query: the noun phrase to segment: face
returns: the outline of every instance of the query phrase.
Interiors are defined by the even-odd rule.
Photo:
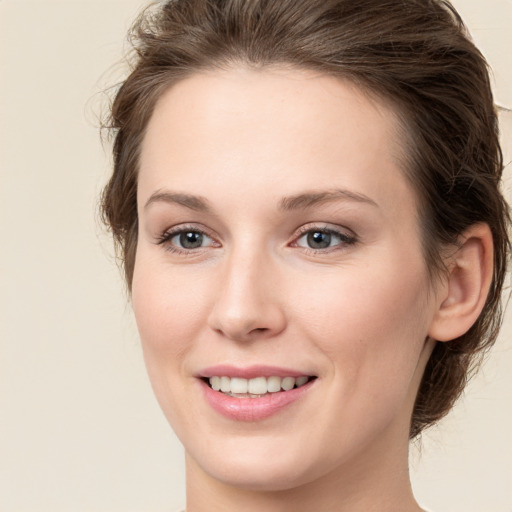
[[[428,356],[427,336],[435,308],[422,254],[415,196],[399,167],[400,148],[393,111],[340,79],[299,71],[234,69],[194,75],[173,86],[159,99],[142,145],[138,191],[139,236],[133,282],[133,303],[149,375],[159,403],[185,447],[191,470],[231,485],[257,489],[286,489],[348,470],[366,470],[378,460],[395,457],[407,450],[409,422],[416,390]]]

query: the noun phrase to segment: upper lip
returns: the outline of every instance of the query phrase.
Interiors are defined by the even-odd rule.
[[[312,376],[312,373],[304,372],[299,370],[281,367],[264,365],[254,365],[243,367],[241,367],[225,364],[208,367],[203,369],[198,373],[198,377],[205,378],[216,376],[223,376],[249,379],[259,377],[270,377],[274,376],[281,377],[291,377]]]

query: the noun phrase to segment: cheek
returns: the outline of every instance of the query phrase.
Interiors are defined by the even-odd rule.
[[[311,284],[309,293],[296,300],[296,317],[304,319],[300,327],[331,361],[334,370],[343,370],[342,378],[353,385],[357,381],[390,385],[397,381],[397,375],[403,375],[405,380],[412,376],[428,330],[429,311],[427,301],[428,281],[421,265],[407,267],[398,259],[394,266],[381,267],[377,265],[351,269],[335,274],[329,279]]]
[[[350,272],[329,281],[329,286],[310,288],[315,291],[304,298],[302,304],[296,303],[297,318],[304,317],[300,330],[323,355],[328,362],[330,370],[325,373],[326,391],[324,398],[325,408],[322,413],[327,430],[325,436],[334,439],[340,439],[340,425],[344,425],[343,438],[347,446],[359,446],[391,425],[403,424],[407,428],[415,393],[416,374],[423,371],[418,365],[427,332],[428,316],[425,306],[428,288],[426,279],[421,271],[405,272],[402,266],[398,265],[394,273],[392,266],[385,269],[367,269],[365,273]]]
[[[176,354],[186,349],[190,342],[191,337],[203,327],[205,323],[204,313],[205,307],[205,288],[207,288],[207,280],[195,277],[186,272],[173,272],[172,267],[166,267],[146,259],[141,256],[135,265],[132,289],[132,303],[140,335],[144,350],[156,352],[163,356]]]
[[[198,334],[204,323],[204,319],[198,311],[200,291],[182,276],[171,273],[169,268],[161,268],[149,259],[145,260],[141,257],[135,267],[132,289],[132,304],[141,341],[145,364],[154,394],[169,422],[179,432],[179,426],[187,423],[186,419],[180,417],[178,411],[182,410],[181,397],[175,391],[183,388],[185,371],[184,362],[193,345],[193,340],[198,338]]]
[[[176,389],[183,390],[184,383],[188,383],[189,377],[184,366],[187,356],[192,350],[206,323],[204,309],[206,280],[194,279],[184,271],[176,272],[170,267],[156,262],[141,251],[135,266],[132,288],[132,304],[141,341],[145,363],[149,378],[156,397],[167,419],[177,432],[186,431],[188,421],[184,414],[178,414],[183,408],[182,393],[176,393]]]

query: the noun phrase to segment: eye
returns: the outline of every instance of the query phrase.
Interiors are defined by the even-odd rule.
[[[211,241],[211,239],[202,233],[197,231],[183,231],[173,236],[170,240],[171,243],[184,249],[195,249],[205,246],[202,244],[211,245],[207,242]]]
[[[331,229],[326,228],[322,229],[314,228],[306,231],[296,240],[295,245],[301,247],[316,250],[320,250],[334,248],[339,246],[350,245],[354,244],[356,240],[354,236]]]
[[[197,229],[192,229],[182,228],[165,232],[158,240],[158,245],[164,245],[168,250],[176,252],[184,252],[191,251],[208,247],[217,246],[217,244],[212,238],[202,231]]]

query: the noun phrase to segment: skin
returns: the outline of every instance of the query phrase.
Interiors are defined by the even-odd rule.
[[[142,145],[138,191],[139,234],[132,292],[133,303],[149,375],[158,401],[186,450],[188,512],[217,511],[421,511],[411,492],[407,463],[410,416],[419,383],[434,343],[428,335],[446,336],[454,303],[449,294],[454,290],[463,298],[469,288],[461,270],[453,287],[448,279],[435,285],[429,281],[421,249],[416,197],[400,167],[397,122],[391,109],[339,79],[296,70],[238,68],[196,74],[172,86],[158,101]],[[282,366],[318,377],[302,399],[267,419],[251,422],[234,421],[220,415],[205,402],[197,374],[203,368],[217,364]],[[308,247],[308,231],[332,230],[330,247],[320,249]],[[202,246],[194,249],[181,248],[179,232],[204,232]],[[482,260],[481,238],[469,236],[475,260]],[[322,201],[314,201],[312,194],[324,194]]]

